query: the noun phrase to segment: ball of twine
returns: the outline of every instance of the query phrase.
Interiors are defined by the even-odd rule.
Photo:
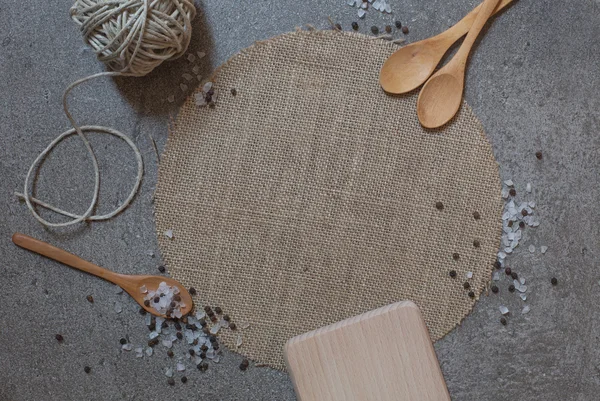
[[[70,10],[71,17],[79,26],[84,39],[95,51],[99,60],[107,64],[111,70],[125,72],[139,76],[148,74],[165,60],[179,57],[187,50],[191,37],[191,20],[195,17],[196,11],[194,4],[188,0],[77,0]]]
[[[25,200],[29,210],[38,221],[47,227],[64,227],[84,221],[99,221],[109,219],[123,211],[132,201],[140,187],[143,173],[143,164],[141,155],[136,145],[124,134],[108,127],[98,126],[79,126],[69,111],[67,103],[67,97],[71,90],[82,83],[101,76],[142,76],[148,74],[165,60],[179,57],[186,51],[190,41],[192,32],[191,21],[196,15],[195,5],[188,0],[77,0],[70,10],[72,19],[79,25],[85,42],[95,50],[97,57],[113,71],[97,73],[76,81],[67,87],[63,95],[63,109],[73,128],[62,133],[44,149],[31,165],[25,179],[24,192],[15,194]],[[32,178],[37,172],[41,163],[57,144],[69,136],[75,134],[81,138],[90,157],[94,170],[94,192],[87,210],[82,214],[71,213],[33,197]],[[95,154],[84,132],[94,132],[112,135],[125,141],[134,151],[137,164],[137,174],[136,181],[128,197],[112,212],[100,215],[93,215],[98,200],[100,181],[99,167]],[[72,219],[65,222],[53,223],[42,218],[33,205],[35,204]]]

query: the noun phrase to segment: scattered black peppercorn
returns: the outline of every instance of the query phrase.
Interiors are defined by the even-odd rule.
[[[153,300],[155,304],[156,303],[160,302],[160,297],[156,296]]]
[[[155,329],[156,327],[154,323],[152,323],[149,325],[148,326],[149,331],[155,331]]]
[[[511,277],[515,280],[519,279],[518,278],[518,274],[516,272],[512,272],[511,275]]]
[[[195,353],[194,349],[191,349],[188,351],[191,356],[194,356],[195,354]]]
[[[230,329],[232,330],[236,330],[237,328],[236,324],[235,323],[231,323],[229,326]]]
[[[352,29],[356,31],[357,30],[359,29],[359,26],[357,22],[352,22],[351,27],[352,25]]]
[[[223,315],[223,320],[224,320],[228,322],[230,321],[230,317],[226,314],[227,315]]]
[[[63,342],[64,339],[62,335],[60,334],[56,334],[55,336],[56,340],[60,343]]]
[[[520,223],[519,221],[519,226],[520,228],[524,228],[525,226],[525,224],[522,220]]]
[[[211,311],[212,310],[210,306],[205,306],[204,309],[205,312],[207,313]]]
[[[474,298],[475,297],[475,293],[472,291],[471,290],[468,294],[468,295],[470,298]]]
[[[176,385],[175,384],[175,380],[173,378],[169,378],[167,381],[168,384],[172,386]]]
[[[216,343],[213,345],[213,349],[216,351],[220,350],[219,349],[219,345],[220,344]]]
[[[86,298],[90,303],[94,303],[94,300],[92,295],[87,295]]]
[[[181,379],[181,381],[182,383],[186,383],[187,381],[187,377],[185,376],[184,375]]]
[[[179,322],[175,322],[174,327],[175,325],[175,329],[178,331],[181,331],[182,329],[182,327],[180,323]]]
[[[220,307],[215,307],[214,311],[218,314],[222,314],[223,311],[222,310]]]
[[[147,311],[143,308],[141,308],[140,307],[139,312],[141,315],[146,315]]]
[[[218,319],[217,318],[214,314],[211,316],[211,321],[214,323],[216,323]]]
[[[201,352],[199,355],[199,356],[201,359],[205,359],[206,358],[206,354],[205,352]]]
[[[204,344],[200,347],[201,351],[206,352],[208,349],[208,347]]]
[[[508,289],[510,292],[514,292],[515,290],[515,286],[511,284],[512,285],[509,285]]]
[[[197,365],[197,369],[203,372],[205,372],[208,368],[209,367],[207,363],[206,362],[202,362]]]
[[[511,275],[512,272],[510,267],[506,267],[505,270],[506,275]]]
[[[457,276],[457,272],[455,270],[451,270],[449,273],[449,275],[451,278],[455,278]]]
[[[557,285],[558,283],[558,281],[554,276],[551,280],[551,284],[553,285]]]
[[[159,340],[155,338],[156,339],[153,339],[148,341],[148,345],[149,347],[153,347],[157,345],[159,341]]]
[[[508,227],[512,227],[513,225],[513,221],[512,220],[508,222]]]
[[[371,32],[376,35],[379,33],[379,28],[376,26],[372,26],[371,28]]]
[[[409,30],[407,26],[403,26],[402,29],[401,28],[403,34],[408,34],[409,32]]]
[[[121,338],[119,341],[121,345],[123,345],[127,343],[127,340],[125,338]]]
[[[207,324],[204,318],[202,319],[200,319],[199,322],[200,323],[201,327],[205,327]]]
[[[239,366],[240,370],[244,371],[248,368],[249,364],[249,361],[247,359],[243,359]]]
[[[168,328],[168,324],[167,321],[164,321],[161,326],[161,328]]]
[[[495,285],[494,284],[491,288],[491,289],[493,293],[497,293],[499,292],[499,288]]]
[[[521,212],[522,216],[527,216],[528,214],[527,210],[525,209],[524,208]]]
[[[469,282],[465,282],[463,285],[464,289],[468,289],[470,288],[470,284]]]
[[[85,366],[84,368],[84,372],[87,374],[89,374],[91,372],[91,368],[89,366]]]
[[[208,327],[205,327],[202,329],[203,333],[208,335],[210,331],[209,331]]]
[[[167,356],[171,358],[175,357],[174,356],[174,354],[172,350],[168,350],[167,352]]]
[[[390,25],[386,25],[385,28],[385,32],[387,33],[391,33],[392,31],[392,26]]]
[[[443,210],[444,206],[442,202],[441,201],[437,201],[439,202],[436,202],[435,207],[439,210]]]
[[[176,337],[180,340],[184,339],[183,338],[183,334],[181,332],[177,332],[176,335]]]
[[[498,260],[494,262],[494,266],[496,269],[500,269],[502,267],[500,262]]]
[[[535,153],[535,155],[538,160],[542,160],[543,156],[541,151],[539,151]]]
[[[479,220],[481,217],[480,213],[478,211],[474,211],[473,214],[473,216],[475,220]]]
[[[338,31],[341,31],[342,29],[341,24],[337,23],[336,22],[335,27]]]
[[[194,287],[190,287],[189,290],[190,295],[194,296],[195,294],[196,296],[197,292],[195,288]]]
[[[150,306],[150,302],[149,300],[145,300],[144,303],[145,306],[148,307]]]
[[[500,320],[500,321],[502,325],[506,325],[507,323],[507,321],[503,316]]]
[[[513,188],[512,187],[509,191],[509,195],[513,197],[517,196],[516,195],[516,190]]]
[[[475,240],[473,241],[473,245],[475,248],[479,248],[480,246],[481,245],[479,240]]]
[[[395,25],[397,29],[401,29],[402,26],[401,21],[397,20],[395,21]]]
[[[165,271],[165,266],[161,265],[158,267],[158,269],[160,273],[164,273]]]
[[[230,90],[232,96],[236,96],[237,95],[237,91],[236,88],[231,88],[231,92]]]
[[[180,302],[181,300],[181,296],[178,294],[174,296],[173,299],[176,302]]]
[[[216,336],[212,335],[209,336],[209,340],[211,343],[215,343],[217,340]]]
[[[452,257],[453,257],[454,260],[458,260],[460,259],[460,255],[457,253],[453,253]]]
[[[198,339],[194,339],[195,340],[191,343],[195,346],[198,345]]]
[[[174,308],[178,305],[177,304],[175,301],[171,301],[170,306],[169,304],[170,308]]]

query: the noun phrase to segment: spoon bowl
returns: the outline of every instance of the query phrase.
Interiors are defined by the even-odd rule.
[[[73,254],[44,242],[20,233],[15,233],[11,240],[19,247],[29,250],[72,267],[97,276],[113,283],[119,286],[125,291],[146,311],[157,316],[164,317],[168,316],[160,313],[150,305],[146,306],[144,303],[146,294],[141,290],[144,285],[148,291],[155,291],[159,286],[163,282],[172,287],[177,287],[179,292],[182,316],[187,314],[193,309],[193,299],[185,287],[175,280],[169,277],[148,275],[128,275],[116,273],[84,260]]]
[[[463,83],[460,79],[453,75],[447,73],[445,74],[435,75],[429,80],[426,83],[419,95],[417,103],[417,115],[422,125],[426,128],[435,128],[443,125],[452,119],[460,107],[462,101]]]

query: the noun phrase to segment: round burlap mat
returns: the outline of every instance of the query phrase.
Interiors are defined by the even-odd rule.
[[[288,338],[398,300],[412,300],[420,306],[434,341],[455,327],[470,312],[475,301],[462,286],[467,280],[477,299],[490,277],[500,239],[502,202],[497,166],[480,124],[465,103],[454,121],[438,132],[426,131],[418,123],[415,108],[417,94],[391,98],[378,85],[378,69],[397,46],[358,34],[321,31],[286,34],[254,45],[232,58],[215,73],[214,84],[220,94],[215,108],[197,108],[192,95],[183,105],[161,161],[156,196],[156,221],[161,251],[173,277],[198,290],[197,305],[221,306],[236,321],[250,322],[249,329],[222,330],[227,346],[254,360],[283,369],[282,347]],[[237,335],[242,335],[243,345],[238,349],[234,346]],[[173,230],[173,240],[166,237],[164,231]],[[451,270],[457,271],[457,278],[448,277]],[[443,202],[443,210],[436,208],[436,202]]]

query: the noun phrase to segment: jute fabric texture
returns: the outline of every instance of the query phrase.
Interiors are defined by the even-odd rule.
[[[480,123],[465,103],[452,123],[435,132],[422,129],[415,113],[417,93],[403,97],[388,96],[377,85],[380,65],[398,46],[358,34],[322,31],[290,33],[256,44],[231,58],[212,77],[219,96],[215,107],[197,108],[192,95],[181,108],[161,161],[155,201],[157,231],[162,254],[174,279],[198,289],[197,306],[220,306],[239,325],[242,320],[251,324],[246,330],[222,330],[222,338],[230,348],[258,362],[283,370],[282,346],[292,336],[401,300],[411,300],[420,306],[434,342],[450,331],[469,313],[489,281],[500,240],[502,202],[498,169]],[[242,347],[234,347],[238,335],[243,339]],[[163,234],[172,229],[172,240]],[[467,280],[471,290],[462,288]],[[456,279],[448,276],[455,269]]]

